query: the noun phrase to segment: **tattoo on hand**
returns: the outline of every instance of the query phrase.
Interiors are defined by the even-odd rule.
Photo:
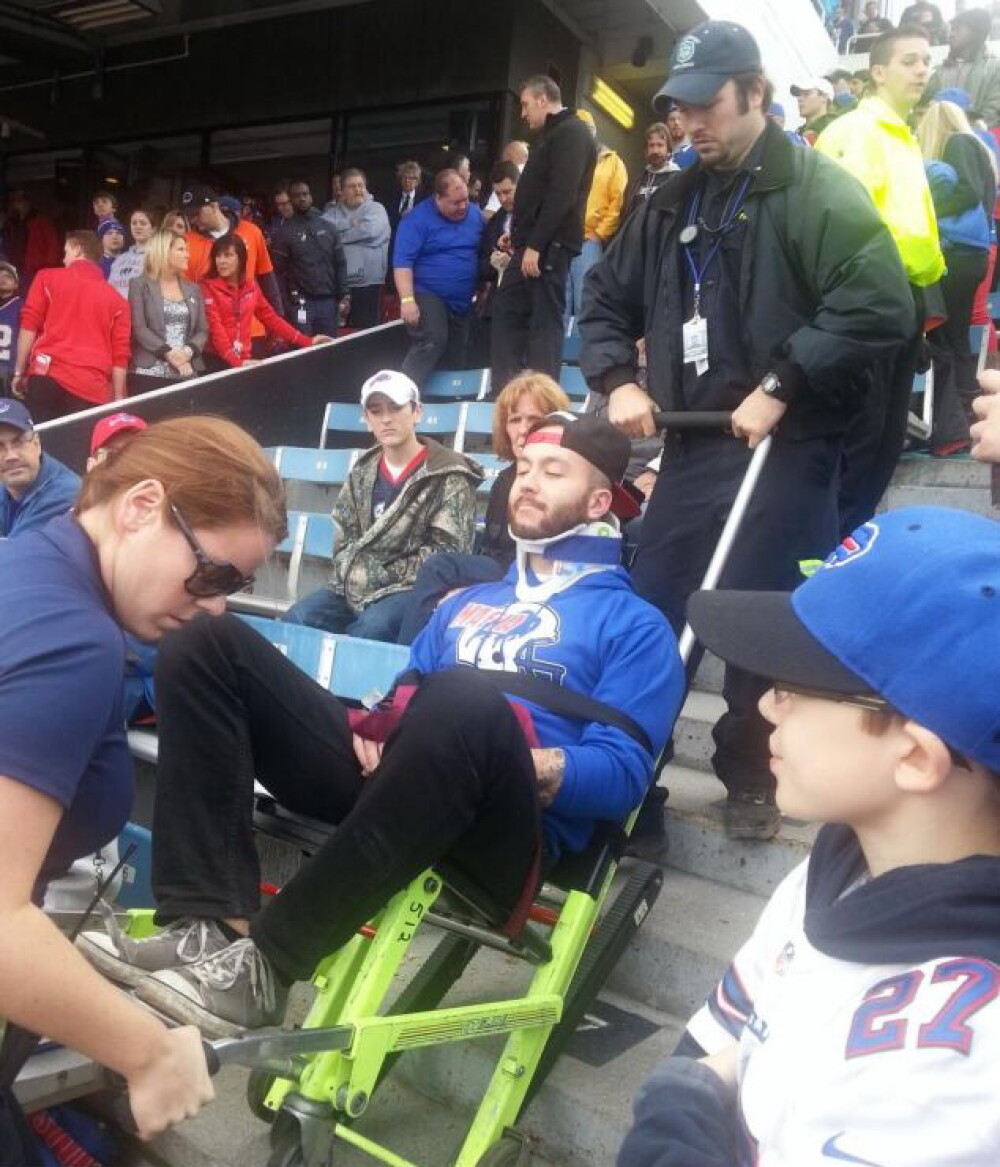
[[[532,749],[539,789],[539,799],[543,808],[551,805],[563,781],[565,770],[565,754],[561,748]]]

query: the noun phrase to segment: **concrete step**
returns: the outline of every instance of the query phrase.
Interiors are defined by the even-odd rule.
[[[722,661],[711,653],[705,652],[699,665],[695,678],[693,688],[705,692],[721,694],[723,685],[725,667]]]
[[[729,840],[724,831],[723,818],[726,791],[721,782],[712,775],[671,763],[664,771],[659,783],[668,789],[666,845],[657,857],[668,867],[766,898],[783,878],[807,856],[818,827],[784,818],[778,837],[766,842]]]
[[[998,512],[993,506],[989,486],[945,487],[934,485],[908,483],[899,485],[893,484],[888,491],[880,508],[884,510],[894,510],[902,507],[934,505],[951,507],[992,518],[998,518]]]
[[[987,487],[990,479],[990,468],[986,465],[968,458],[937,458],[920,454],[904,454],[897,465],[893,478],[893,485],[917,485],[947,488]]]
[[[718,693],[695,689],[689,692],[676,723],[673,736],[674,748],[674,762],[680,766],[712,773],[711,760],[714,749],[711,731],[715,723],[725,711],[727,705]]]
[[[643,925],[611,973],[607,988],[655,1010],[686,1018],[700,1006],[736,952],[750,934],[766,901],[759,895],[673,868],[668,868],[660,895]]]

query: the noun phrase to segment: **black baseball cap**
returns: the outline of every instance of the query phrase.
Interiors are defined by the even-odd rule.
[[[672,101],[695,105],[707,104],[730,77],[743,72],[762,72],[762,62],[759,47],[750,32],[741,25],[726,21],[707,21],[697,26],[680,38],[675,45],[671,57],[667,80],[653,99],[653,108],[659,113],[665,113]]]
[[[593,414],[579,415],[564,411],[556,411],[541,419],[532,426],[525,444],[536,442],[550,442],[577,453],[608,478],[612,486],[611,513],[622,519],[633,519],[641,513],[641,506],[638,497],[624,480],[631,453],[631,443],[625,434],[605,420]],[[539,432],[559,427],[562,431],[560,436]]]
[[[219,201],[219,195],[215,190],[205,184],[196,184],[182,194],[182,204],[185,209],[202,207]]]

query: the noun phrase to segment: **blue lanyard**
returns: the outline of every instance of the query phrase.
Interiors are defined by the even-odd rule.
[[[684,252],[693,280],[694,295],[693,308],[693,318],[699,317],[701,281],[715,257],[726,235],[732,227],[741,211],[750,184],[752,180],[752,175],[746,174],[734,204],[726,209],[719,227],[713,230],[716,238],[699,269],[693,258],[690,243],[683,243]],[[689,228],[695,225],[705,188],[700,188],[692,203],[686,227]]]

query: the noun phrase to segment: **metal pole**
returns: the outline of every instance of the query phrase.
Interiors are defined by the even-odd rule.
[[[719,580],[770,450],[772,439],[768,434],[755,449],[701,584],[701,590],[714,590]],[[690,625],[686,623],[679,641],[679,651],[684,664],[688,663],[696,639]]]

